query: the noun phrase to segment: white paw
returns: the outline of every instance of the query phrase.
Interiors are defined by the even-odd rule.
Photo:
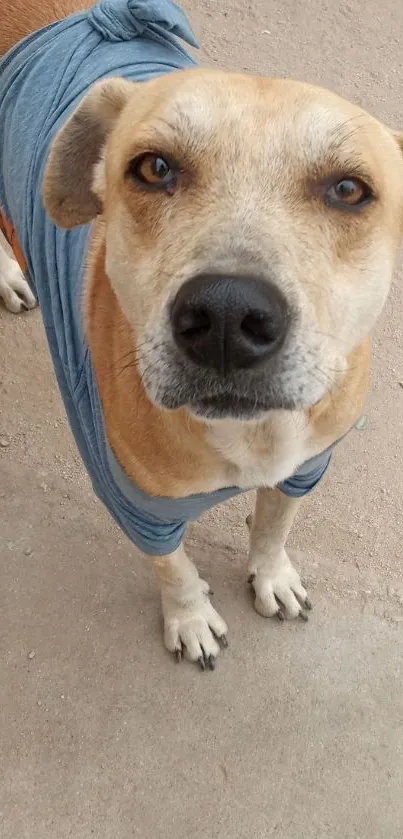
[[[299,617],[307,620],[306,611],[312,608],[305,589],[302,585],[299,575],[293,567],[284,549],[277,558],[264,561],[261,559],[257,562],[250,561],[250,575],[249,580],[255,592],[255,610],[264,617],[271,617],[275,615],[281,620]]]
[[[33,309],[36,305],[36,300],[30,289],[28,284],[21,270],[15,261],[9,258],[3,253],[7,260],[4,260],[4,264],[8,267],[4,271],[3,260],[1,264],[2,270],[0,276],[0,296],[3,300],[6,308],[13,313],[17,313],[29,309]]]
[[[187,590],[174,591],[172,586],[162,591],[162,602],[164,618],[164,639],[166,648],[174,654],[177,661],[181,660],[183,652],[190,661],[198,663],[202,670],[208,668],[213,670],[215,666],[215,661],[221,647],[227,647],[226,635],[228,631],[227,625],[211,605],[208,595],[209,585],[198,577]]]

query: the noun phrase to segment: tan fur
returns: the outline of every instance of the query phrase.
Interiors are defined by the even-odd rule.
[[[48,25],[75,12],[87,9],[93,4],[87,0],[39,0],[11,0],[0,0],[0,55],[2,55],[13,47],[20,40],[36,30]]]
[[[328,393],[319,403],[309,410],[309,422],[315,436],[319,440],[321,450],[329,446],[335,440],[340,439],[353,425],[362,412],[365,404],[369,386],[371,363],[371,340],[368,336],[349,357],[349,365],[347,371],[342,378],[336,393],[332,392]]]
[[[403,217],[403,139],[359,108],[322,89],[303,84],[207,70],[191,70],[140,84],[110,79],[95,86],[56,138],[44,180],[44,204],[56,223],[67,228],[96,218],[87,274],[86,317],[88,338],[104,410],[108,439],[123,469],[149,494],[179,497],[232,485],[259,488],[251,535],[249,566],[258,611],[265,616],[277,614],[295,617],[310,606],[306,593],[286,554],[285,543],[300,502],[271,488],[292,474],[302,462],[322,451],[349,431],[362,411],[368,388],[371,354],[370,334],[386,298],[401,236]],[[277,284],[300,318],[288,361],[288,388],[303,388],[302,409],[271,411],[251,423],[233,419],[208,422],[195,417],[188,406],[171,412],[162,407],[158,389],[170,373],[160,349],[169,338],[168,307],[180,286],[195,273],[258,274]],[[227,627],[208,601],[208,588],[181,547],[170,555],[154,560],[162,593],[166,646],[180,657],[183,643],[191,660],[210,661],[219,653],[216,637],[224,636]],[[5,52],[22,36],[87,5],[79,0],[11,0],[0,13],[0,51]],[[175,194],[145,192],[126,174],[131,160],[146,151],[176,159],[180,173]],[[361,213],[339,212],[325,203],[326,184],[348,176],[359,177],[371,184],[377,199]],[[22,278],[12,276],[2,281],[8,299],[21,286]]]

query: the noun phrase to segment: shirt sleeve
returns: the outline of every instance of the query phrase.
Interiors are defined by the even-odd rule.
[[[332,456],[333,449],[336,444],[310,459],[300,466],[293,476],[278,484],[278,489],[287,496],[297,498],[302,497],[311,492],[321,480],[326,472]]]

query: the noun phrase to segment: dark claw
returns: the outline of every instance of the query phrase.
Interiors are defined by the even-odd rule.
[[[207,660],[207,664],[210,670],[213,671],[215,668],[216,661],[213,655],[210,655]]]
[[[214,591],[213,591],[210,589],[209,588],[208,595],[210,596],[214,596]]]
[[[24,311],[28,311],[28,307],[23,300],[20,299],[21,305],[21,310]]]
[[[312,604],[308,597],[305,599],[304,606],[307,610],[312,610]]]
[[[277,610],[276,616],[280,622],[283,622],[285,620],[285,616],[282,610],[280,609]]]
[[[304,622],[308,622],[309,619],[307,614],[304,611],[300,610],[299,614],[299,618],[303,620]]]
[[[247,581],[249,585],[253,584],[256,574],[254,573],[251,574],[250,574]]]
[[[200,667],[200,668],[203,672],[205,669],[205,661],[203,656],[200,656],[198,659],[198,663]]]
[[[225,634],[221,636],[218,639],[224,649],[228,647],[228,641],[226,636]]]
[[[174,651],[174,655],[176,663],[180,663],[182,659],[182,649],[179,649],[179,648]]]

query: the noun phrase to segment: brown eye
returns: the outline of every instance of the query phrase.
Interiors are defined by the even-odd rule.
[[[128,168],[128,174],[136,180],[141,185],[154,189],[172,189],[175,185],[177,172],[173,167],[166,159],[159,155],[150,153],[146,153],[131,161]]]
[[[373,196],[371,188],[360,179],[352,178],[345,178],[331,185],[326,192],[326,197],[327,203],[331,206],[337,206],[358,207],[368,202]]]

